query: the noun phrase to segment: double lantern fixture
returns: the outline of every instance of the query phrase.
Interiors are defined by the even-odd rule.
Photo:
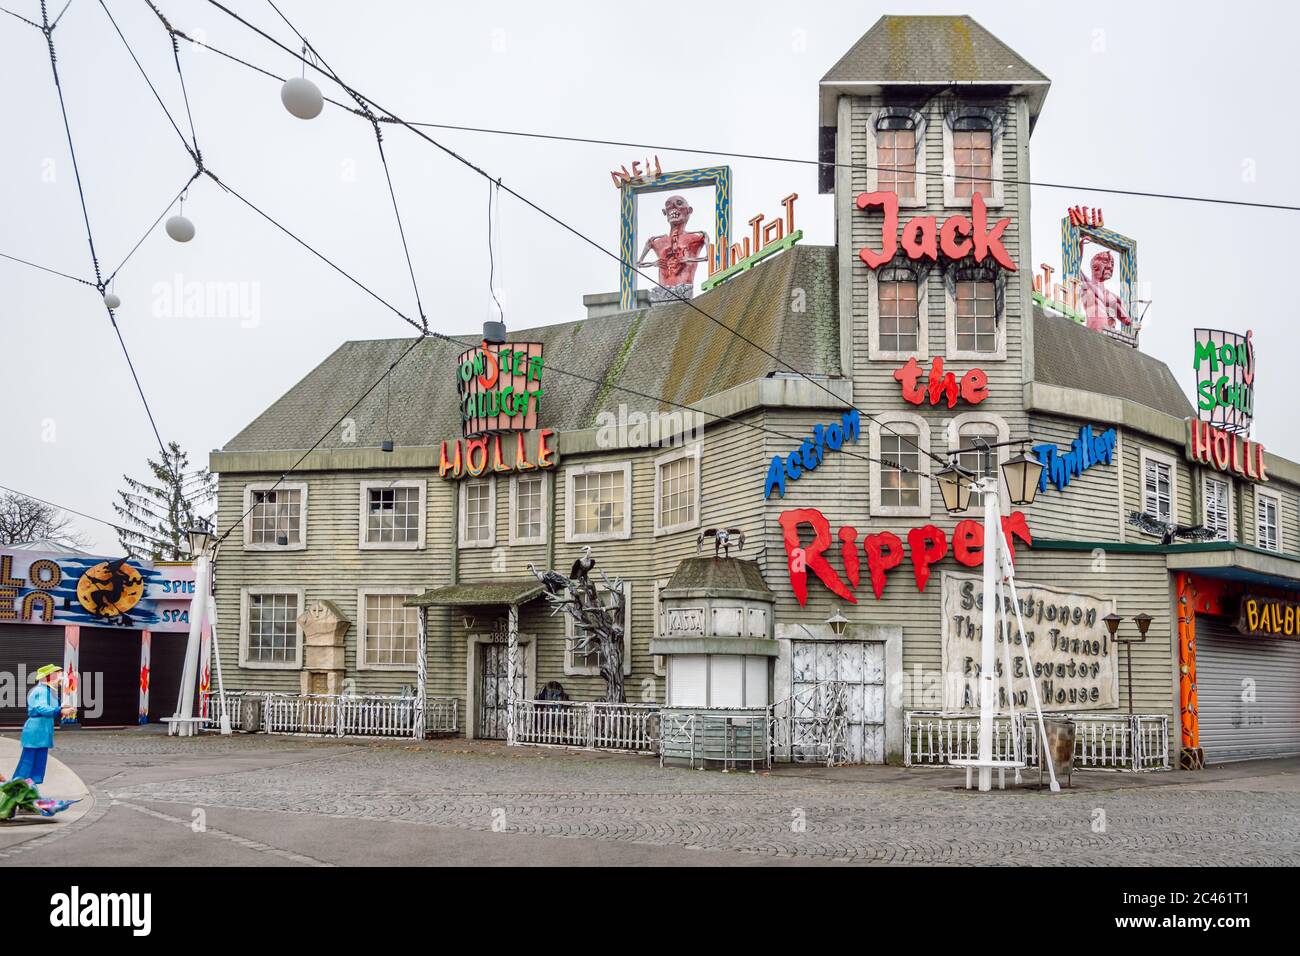
[[[1020,446],[1020,453],[1002,464],[1001,469],[1011,505],[1019,506],[1032,504],[1039,486],[1043,465],[1033,452],[1027,450],[1028,442],[1023,440],[999,443],[980,442],[976,450],[986,454],[995,448],[1009,446]],[[949,464],[935,475],[947,511],[952,514],[964,513],[969,507],[972,493],[975,489],[980,478],[950,459]]]

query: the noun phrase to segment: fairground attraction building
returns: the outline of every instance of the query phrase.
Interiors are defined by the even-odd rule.
[[[1034,679],[1046,710],[1074,718],[1079,764],[1151,770],[1300,751],[1300,465],[1267,453],[1252,435],[1254,347],[1250,334],[1188,325],[1188,354],[1176,372],[1141,350],[1136,242],[1107,227],[1102,209],[1062,207],[1062,261],[1034,265],[1029,230],[1030,141],[1050,80],[969,17],[884,17],[820,81],[821,192],[835,202],[835,245],[801,244],[791,196],[734,216],[728,167],[664,171],[656,160],[616,172],[627,260],[636,259],[635,207],[646,194],[712,188],[715,216],[687,227],[668,200],[668,234],[646,244],[668,284],[688,295],[697,286],[681,252],[700,251],[709,275],[688,302],[638,289],[627,268],[618,294],[587,295],[584,315],[489,342],[470,328],[454,342],[395,340],[348,341],[210,458],[220,478],[219,528],[237,527],[217,555],[220,658],[230,705],[246,708],[235,725],[325,733],[451,731],[477,738],[651,752],[699,764],[795,759],[933,764],[970,752],[979,646],[980,510],[949,514],[933,476],[951,459],[986,477],[1026,451],[1045,466],[1031,504],[998,484],[1034,666],[1012,651],[1013,699],[1022,712]],[[595,570],[623,584],[626,702],[608,702],[600,667],[529,569],[569,571],[588,546]],[[384,385],[347,411],[396,362]]]

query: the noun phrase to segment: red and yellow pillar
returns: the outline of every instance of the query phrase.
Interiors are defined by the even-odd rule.
[[[1197,706],[1195,624],[1197,591],[1193,575],[1179,571],[1175,576],[1179,666],[1181,744],[1179,762],[1182,769],[1204,769],[1204,756],[1199,744],[1199,731]]]

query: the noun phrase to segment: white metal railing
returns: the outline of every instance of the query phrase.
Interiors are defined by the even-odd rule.
[[[1164,715],[1140,715],[1054,714],[1045,716],[1069,719],[1075,722],[1074,768],[1143,771],[1170,769],[1168,746],[1168,717]],[[978,714],[910,711],[904,714],[905,765],[939,766],[948,764],[951,759],[972,759],[978,755]],[[1017,746],[1028,766],[1038,767],[1040,743],[1037,719],[1032,714],[1016,713],[1014,720],[1005,714],[996,716],[994,722],[994,757],[1000,759],[1013,759]]]
[[[515,743],[521,745],[553,746],[639,753],[657,753],[659,748],[660,707],[656,704],[642,704],[516,699],[514,703],[515,715]]]
[[[224,696],[231,726],[237,730],[243,727],[247,702],[254,702],[261,709],[257,730],[264,733],[378,737],[412,737],[416,702],[414,698],[388,695],[321,695],[252,691],[227,691]],[[455,733],[458,728],[458,699],[449,697],[431,697],[425,701],[425,733]],[[219,729],[222,697],[213,691],[199,700],[204,729]]]
[[[752,772],[761,767],[769,769],[772,763],[771,707],[734,709],[723,713],[683,713],[666,710],[661,713],[660,766],[669,757],[677,758],[687,757],[689,767],[705,769],[710,762],[721,763],[724,771],[746,767]]]

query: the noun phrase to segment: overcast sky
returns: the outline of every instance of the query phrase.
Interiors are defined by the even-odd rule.
[[[816,159],[818,79],[883,12],[970,13],[1054,81],[1031,145],[1035,181],[1297,204],[1295,174],[1300,128],[1277,111],[1295,73],[1296,8],[1275,3],[935,3],[887,6],[830,2],[719,4],[282,2],[281,7],[345,81],[405,119]],[[184,246],[155,229],[118,276],[119,322],[165,439],[177,439],[200,463],[346,339],[404,336],[410,327],[205,178],[191,188],[185,207],[198,235]],[[1059,221],[1067,204],[1101,205],[1108,226],[1139,240],[1139,276],[1152,300],[1142,348],[1168,362],[1190,394],[1192,327],[1254,328],[1259,357],[1256,433],[1271,451],[1300,458],[1300,421],[1291,399],[1294,305],[1272,279],[1286,275],[1300,214],[1038,187],[1033,190],[1034,263],[1059,260]],[[4,392],[0,428],[0,482],[109,520],[122,473],[139,473],[156,444],[99,297],[89,288],[0,259]],[[280,105],[278,83],[182,40],[180,52],[200,147],[208,168],[409,315],[417,314],[373,135],[367,122],[330,107],[311,123],[292,118]],[[96,246],[105,275],[112,273],[194,167],[97,0],[74,0],[53,35]],[[76,276],[91,276],[84,228],[45,44],[39,31],[0,14],[4,137],[0,157],[0,250]],[[405,130],[385,128],[385,141],[429,324],[448,333],[476,334],[488,310],[485,181]],[[610,249],[617,246],[617,196],[608,171],[644,155],[640,150],[432,130],[433,136]],[[583,294],[617,288],[615,262],[504,196],[497,271],[509,325],[516,328],[578,319]],[[833,243],[832,197],[817,195],[815,167],[732,158],[737,222],[777,211],[780,198],[796,190],[805,242]],[[298,72],[292,59],[201,0],[157,0],[175,27],[282,76]],[[184,110],[167,34],[143,1],[106,0],[130,44],[184,129]],[[167,289],[190,282],[241,284],[247,309],[193,316],[167,300]],[[292,35],[266,2],[233,0],[231,7],[288,44]],[[709,157],[659,149],[663,169],[704,165]],[[100,551],[118,550],[110,528],[82,521]],[[15,11],[38,20],[35,0],[4,0]]]

